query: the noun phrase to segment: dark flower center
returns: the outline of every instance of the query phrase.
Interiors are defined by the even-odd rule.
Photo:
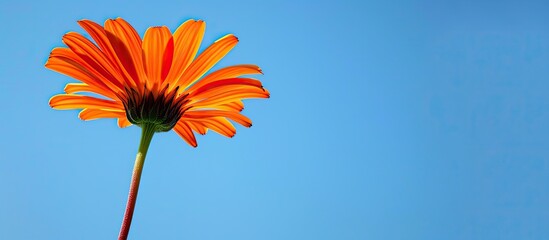
[[[147,124],[151,124],[156,126],[155,132],[165,132],[171,130],[179,120],[185,111],[185,104],[190,100],[186,99],[187,95],[177,96],[177,87],[168,93],[167,92],[167,86],[162,90],[155,93],[145,87],[143,95],[131,87],[126,89],[126,96],[121,96],[120,98],[124,105],[127,118],[131,123],[140,126]]]

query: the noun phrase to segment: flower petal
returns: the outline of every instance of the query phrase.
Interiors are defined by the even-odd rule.
[[[175,127],[173,128],[176,133],[182,138],[190,145],[194,147],[197,147],[197,144],[195,136],[190,127],[186,123],[182,121],[178,121]]]
[[[197,119],[191,121],[198,121],[204,125],[206,127],[224,136],[231,138],[236,134],[236,130],[234,126],[227,119],[223,117],[217,117],[213,118],[208,118],[197,120],[199,119]]]
[[[213,81],[206,84],[198,88],[193,91],[185,91],[189,93],[189,98],[197,97],[198,99],[202,95],[207,95],[208,93],[218,89],[219,88],[231,89],[233,88],[247,86],[257,87],[258,88],[263,89],[262,83],[258,80],[249,78],[231,78],[229,79],[225,79]]]
[[[245,64],[243,65],[238,65],[222,68],[207,75],[190,87],[187,91],[191,92],[213,81],[224,79],[234,78],[239,77],[243,75],[254,74],[262,74],[261,70],[258,66],[250,64]]]
[[[251,120],[247,117],[243,115],[238,112],[231,111],[213,110],[203,110],[199,111],[189,111],[185,112],[183,116],[186,118],[201,119],[206,118],[221,117],[225,117],[230,119],[246,127],[250,127],[253,125],[252,124]]]
[[[131,25],[121,18],[116,19],[108,19],[105,23],[105,28],[107,36],[119,60],[119,62],[125,71],[124,71],[127,76],[138,89],[147,81],[143,63],[142,49],[141,45],[142,45],[141,39],[135,30]]]
[[[87,84],[83,83],[68,83],[65,87],[64,89],[65,93],[70,94],[76,93],[79,92],[94,92],[92,88]]]
[[[120,102],[92,97],[73,94],[61,94],[53,96],[50,100],[50,106],[53,108],[63,110],[72,109],[91,108],[95,108],[117,110],[124,109],[123,105]]]
[[[205,135],[207,133],[208,129],[208,128],[204,126],[204,125],[199,122],[186,121],[186,123],[190,126],[192,130],[202,135]]]
[[[174,52],[173,61],[169,73],[166,77],[166,82],[172,84],[177,78],[178,80],[194,59],[199,49],[205,30],[205,23],[201,20],[195,21],[197,20],[190,19],[183,23],[173,34],[174,46]]]
[[[91,41],[87,39],[83,36],[77,33],[73,32],[69,32],[63,36],[63,41],[79,58],[79,59],[86,63],[86,65],[90,71],[93,71],[96,75],[100,75],[105,81],[112,82],[112,84],[116,85],[118,89],[122,89],[123,83],[124,80],[117,70],[116,71],[111,62],[103,52],[95,45]]]
[[[195,59],[176,82],[169,87],[172,89],[176,86],[182,86],[179,91],[181,92],[190,85],[194,83],[198,79],[209,70],[231,50],[238,43],[238,39],[234,35],[230,34],[221,38],[215,42],[210,46]]]
[[[211,107],[215,108],[215,105],[226,104],[238,100],[252,98],[269,98],[270,96],[269,92],[265,89],[260,89],[255,87],[251,87],[247,87],[229,88],[219,88],[212,91],[207,94],[209,95],[202,95],[203,99],[193,99],[190,104],[194,108],[202,108]]]
[[[79,80],[87,84],[97,93],[111,98],[115,98],[115,93],[119,89],[108,81],[106,81],[89,69],[85,62],[80,61],[76,55],[71,50],[64,48],[56,48],[51,51],[50,57],[45,65],[47,68]]]
[[[102,51],[109,59],[114,68],[115,68],[124,81],[125,85],[130,86],[133,84],[133,81],[126,70],[125,71],[124,65],[121,61],[109,39],[108,35],[114,35],[111,33],[107,33],[104,28],[100,25],[92,21],[88,20],[82,20],[78,21],[79,25],[90,34],[90,35],[101,49]]]
[[[130,123],[129,121],[126,117],[125,115],[124,117],[122,117],[118,118],[117,123],[120,128],[124,128],[132,125],[131,121]]]
[[[173,43],[172,36],[169,29],[164,26],[160,27],[152,27],[147,30],[145,34],[142,47],[143,49],[145,65],[146,72],[149,80],[156,84],[161,83],[162,79],[162,73],[168,71],[171,63],[173,52]],[[168,70],[163,70],[163,65],[168,66]],[[171,49],[167,48],[168,44],[171,40]],[[165,55],[165,50],[172,50],[168,51]],[[166,63],[163,63],[165,59]]]
[[[242,101],[240,100],[236,100],[236,101],[223,104],[216,106],[217,109],[224,110],[232,110],[240,112],[244,109],[244,105]]]
[[[107,36],[107,34],[102,26],[92,21],[84,19],[77,22],[93,39],[103,52],[109,59],[114,66],[116,66],[116,54]]]
[[[83,120],[92,120],[102,118],[120,118],[125,117],[125,112],[122,110],[108,110],[102,109],[84,108],[79,114],[79,118]]]

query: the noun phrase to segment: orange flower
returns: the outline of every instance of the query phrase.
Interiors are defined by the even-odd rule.
[[[104,27],[85,19],[77,23],[93,38],[95,44],[77,32],[70,32],[63,36],[63,41],[69,48],[54,48],[46,64],[47,68],[77,79],[82,83],[70,83],[65,86],[65,94],[56,95],[50,99],[50,106],[56,109],[83,109],[78,116],[85,121],[101,118],[117,118],[119,127],[126,127],[132,124],[142,126],[148,124],[153,126],[155,132],[168,131],[172,129],[190,145],[196,148],[197,144],[193,131],[203,135],[210,129],[227,137],[233,137],[236,131],[229,119],[246,127],[252,126],[250,119],[241,114],[243,107],[242,99],[255,98],[269,98],[269,93],[258,80],[240,76],[262,73],[259,67],[254,65],[237,65],[223,68],[203,76],[236,45],[238,40],[232,33],[219,39],[196,57],[205,29],[204,21],[187,20],[172,34],[166,26],[148,28],[142,40],[131,25],[121,18],[107,20]],[[80,93],[92,93],[84,96]]]

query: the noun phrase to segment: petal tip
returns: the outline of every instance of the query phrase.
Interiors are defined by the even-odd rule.
[[[238,36],[237,38],[236,36],[232,34],[228,34],[224,36],[215,41],[216,42],[217,42],[227,39],[230,41],[230,40],[234,41],[239,42]]]
[[[54,95],[56,96],[52,96],[49,100],[48,103],[50,107],[55,109],[55,105],[56,106],[54,102],[53,103],[54,99],[59,95]]]

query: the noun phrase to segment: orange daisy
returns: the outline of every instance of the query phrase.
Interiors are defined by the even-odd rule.
[[[75,32],[70,32],[63,36],[63,41],[69,48],[54,48],[46,64],[47,68],[77,79],[82,82],[66,84],[65,93],[50,98],[50,106],[56,109],[82,109],[78,117],[84,120],[104,118],[117,118],[119,127],[126,127],[134,124],[142,128],[142,136],[134,166],[126,210],[118,239],[127,239],[135,205],[144,162],[150,143],[155,132],[174,131],[193,147],[197,146],[194,132],[204,135],[209,129],[228,137],[233,137],[236,131],[230,120],[247,127],[251,127],[251,120],[240,113],[243,109],[242,99],[257,98],[269,98],[269,93],[258,80],[241,76],[262,73],[258,66],[249,64],[229,66],[204,75],[237,44],[238,39],[230,33],[216,41],[197,56],[205,29],[205,23],[201,21],[187,20],[172,34],[166,26],[148,28],[142,40],[131,25],[121,18],[107,20],[103,26],[88,20],[78,21],[79,25],[90,35],[94,42]]]
[[[154,124],[156,132],[168,131],[172,129],[190,145],[196,148],[197,144],[194,132],[204,135],[210,129],[224,136],[233,137],[237,131],[229,119],[246,127],[252,126],[250,119],[241,114],[243,107],[242,99],[255,98],[269,98],[269,93],[258,80],[240,76],[252,74],[263,74],[258,66],[249,64],[225,67],[203,76],[238,43],[238,39],[230,33],[216,41],[196,57],[205,31],[205,21],[187,20],[172,34],[166,26],[148,28],[142,40],[131,25],[121,18],[106,20],[104,27],[89,20],[78,21],[79,25],[93,38],[95,44],[77,32],[70,32],[63,36],[63,41],[69,48],[54,48],[45,66],[50,69],[69,76],[82,82],[66,84],[65,93],[50,98],[50,105],[55,109],[83,109],[78,116],[85,121],[101,118],[117,118],[119,127],[134,125]],[[101,95],[103,98],[80,94],[86,92]]]

